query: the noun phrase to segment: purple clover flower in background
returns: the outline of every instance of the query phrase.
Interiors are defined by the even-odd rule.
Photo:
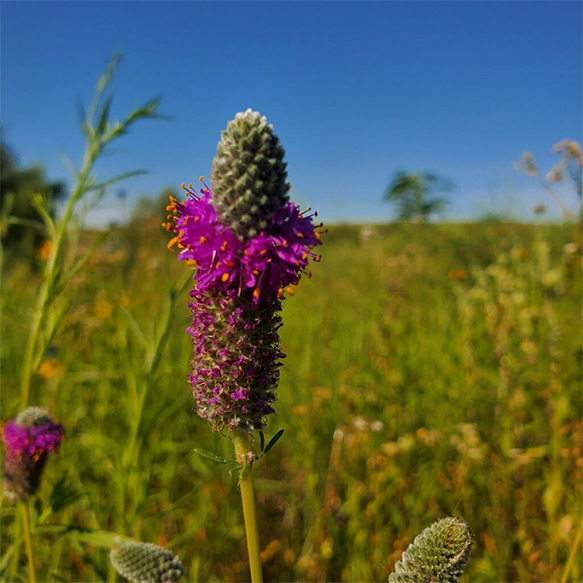
[[[189,377],[197,413],[217,430],[238,429],[248,432],[265,427],[267,415],[275,412],[273,408],[282,358],[278,330],[281,325],[281,301],[294,292],[291,286],[299,283],[301,275],[306,274],[310,259],[319,263],[321,257],[313,251],[320,244],[321,224],[315,225],[312,218],[289,201],[283,150],[265,118],[249,109],[231,121],[222,135],[213,164],[213,190],[201,179],[203,186],[199,194],[192,186],[183,186],[188,198],[181,202],[170,196],[168,222],[162,225],[175,234],[167,246],[179,248],[178,259],[196,267],[194,288],[191,292],[192,325],[188,328],[194,348],[191,361],[192,373]]]
[[[62,425],[52,420],[44,409],[31,407],[19,414],[15,420],[8,421],[4,427],[2,437],[5,449],[4,468],[5,496],[12,501],[25,500],[36,492],[40,484],[40,480],[49,455],[58,448],[63,439],[63,429]]]

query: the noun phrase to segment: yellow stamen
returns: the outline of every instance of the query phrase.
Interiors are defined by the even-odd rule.
[[[229,278],[229,274],[227,272],[223,274],[221,278],[222,282],[226,282]]]
[[[171,249],[178,241],[179,237],[178,236],[174,236],[168,243],[166,248]]]

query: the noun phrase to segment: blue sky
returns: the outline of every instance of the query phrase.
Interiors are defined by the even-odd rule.
[[[527,219],[531,205],[549,200],[532,180],[518,174],[511,165],[524,150],[531,150],[545,170],[557,160],[550,147],[564,136],[582,141],[582,3],[573,2],[1,2],[1,114],[5,137],[25,164],[42,160],[53,180],[68,176],[60,160],[63,152],[78,162],[83,144],[77,125],[76,103],[80,96],[87,102],[106,61],[119,49],[125,54],[113,86],[115,94],[113,116],[125,114],[132,105],[156,95],[163,95],[162,110],[176,118],[173,122],[145,121],[120,142],[98,167],[101,178],[132,168],[148,168],[150,175],[129,180],[124,187],[131,196],[157,193],[162,187],[192,181],[200,174],[208,175],[221,130],[236,112],[251,107],[268,116],[286,149],[289,175],[296,201],[316,207],[325,221],[382,220],[391,214],[381,195],[395,170],[430,170],[454,179],[458,185],[447,214],[450,219],[463,219],[497,207]],[[103,222],[118,211],[107,208],[92,218]]]

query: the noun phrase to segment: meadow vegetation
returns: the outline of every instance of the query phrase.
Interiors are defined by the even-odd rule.
[[[287,432],[267,457],[254,465],[265,579],[273,581],[384,581],[415,534],[442,516],[462,515],[477,537],[464,581],[560,581],[569,562],[569,581],[582,579],[580,542],[583,459],[581,393],[581,235],[575,224],[398,224],[332,227],[325,239],[321,266],[285,303],[281,345],[287,355],[278,393],[277,414],[268,421],[267,438],[284,428]],[[179,554],[189,581],[244,581],[249,575],[236,475],[193,452],[198,447],[232,458],[231,445],[195,415],[187,378],[191,353],[187,280],[155,217],[118,227],[72,278],[67,291],[55,299],[55,314],[62,318],[31,379],[29,404],[47,407],[66,428],[66,441],[49,465],[32,513],[39,577],[47,581],[115,581],[107,554],[116,534],[159,544]],[[2,302],[2,418],[12,417],[19,411],[22,361],[46,252],[32,256],[4,255]],[[15,506],[3,502],[0,572],[5,580],[26,580],[24,550],[14,543],[19,525]],[[101,234],[84,232],[74,250],[82,258]]]

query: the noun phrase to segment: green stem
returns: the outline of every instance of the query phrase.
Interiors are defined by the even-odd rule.
[[[239,483],[242,501],[249,559],[251,576],[252,583],[262,583],[263,579],[261,563],[258,528],[256,513],[255,499],[252,478],[251,466],[249,465],[242,473]],[[249,454],[252,453],[251,443],[252,437],[244,432],[234,431],[231,437],[235,448],[236,457],[240,464],[249,464]]]
[[[575,540],[571,549],[565,569],[561,578],[561,583],[567,583],[571,569],[575,561],[576,556],[579,549],[580,549],[583,536],[583,519],[576,535]]]
[[[22,540],[22,519],[20,514],[16,513],[14,518],[15,518],[14,526],[15,530],[14,543],[14,549],[13,554],[11,558],[10,565],[8,571],[8,581],[15,581],[20,557],[21,544]]]
[[[31,377],[35,371],[34,359],[40,333],[41,326],[44,320],[49,303],[49,293],[55,279],[57,263],[65,237],[68,225],[72,217],[77,201],[85,191],[87,180],[95,159],[95,155],[86,155],[83,167],[78,177],[75,188],[69,199],[63,216],[59,221],[56,231],[51,233],[52,248],[48,258],[43,280],[38,295],[30,333],[28,337],[24,358],[21,388],[21,410],[25,409],[29,404]]]
[[[30,522],[27,502],[22,501],[20,504],[21,508],[22,516],[23,529],[28,561],[28,574],[30,583],[37,583],[36,575],[34,555],[32,541],[30,526]]]

